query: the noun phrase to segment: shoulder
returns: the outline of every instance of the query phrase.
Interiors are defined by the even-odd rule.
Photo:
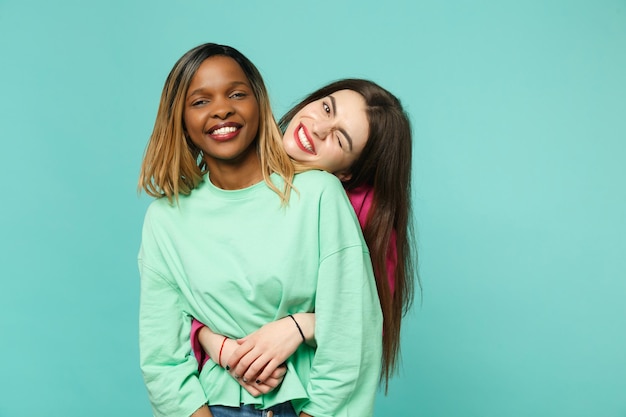
[[[161,197],[151,202],[147,209],[146,214],[146,219],[160,218],[165,217],[177,210],[180,203],[180,197],[178,201],[174,198],[171,202],[167,197]]]
[[[196,188],[192,190],[190,194],[179,194],[177,198],[173,196],[171,200],[166,197],[160,197],[151,202],[147,210],[147,214],[155,216],[160,215],[171,215],[179,212],[182,210],[188,210],[194,207],[202,199],[204,194],[205,196],[207,187],[204,187],[204,181],[202,181]]]
[[[176,200],[170,201],[165,197],[161,197],[156,199],[149,204],[145,216],[147,220],[156,216],[157,217],[168,211],[172,209],[172,207],[176,205]]]
[[[294,178],[294,184],[296,199],[303,204],[308,205],[316,205],[322,210],[343,211],[354,212],[341,182],[336,176],[325,171],[315,170],[298,173]]]
[[[163,197],[156,199],[150,203],[146,211],[144,221],[144,225],[149,224],[158,229],[163,228],[172,223],[179,222],[181,218],[191,217],[197,212],[198,202],[201,196],[201,190],[195,189],[188,195],[179,195],[178,199],[174,198],[170,201],[167,197]]]
[[[160,231],[166,227],[166,225],[170,223],[173,216],[172,216],[177,204],[175,199],[171,203],[166,197],[162,197],[151,202],[146,211],[144,218],[142,235],[143,235],[142,241],[148,241],[160,234]]]
[[[331,192],[337,191],[345,194],[345,192],[340,181],[336,176],[321,170],[310,170],[295,175],[294,180],[294,186],[304,192],[307,190],[316,190],[323,191],[327,190]]]

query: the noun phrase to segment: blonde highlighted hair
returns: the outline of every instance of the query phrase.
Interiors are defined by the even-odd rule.
[[[183,119],[186,95],[192,79],[200,66],[206,59],[216,56],[226,56],[236,61],[244,72],[251,86],[259,107],[259,125],[256,142],[265,181],[279,196],[282,204],[286,204],[289,199],[294,173],[294,166],[282,146],[282,137],[272,113],[268,94],[261,75],[253,63],[237,50],[229,46],[208,43],[198,46],[185,53],[176,63],[167,78],[162,93],[153,131],[147,146],[141,168],[138,187],[155,198],[167,197],[170,201],[177,200],[179,195],[188,195],[202,181],[207,169],[202,153],[186,136]],[[269,178],[272,173],[278,174],[283,180],[283,185],[280,190]]]

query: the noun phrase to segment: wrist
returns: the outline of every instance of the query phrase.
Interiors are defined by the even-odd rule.
[[[225,336],[224,336],[222,341],[218,356],[218,363],[220,367],[223,367],[222,362],[222,356],[224,348],[224,346],[228,338]]]
[[[304,337],[306,343],[313,346],[315,345],[315,313],[296,313],[292,315],[299,325]]]
[[[296,328],[298,332],[301,337],[303,343],[306,343],[306,338],[301,327],[300,326],[297,320],[294,316],[290,314],[288,316],[292,321]]]
[[[224,340],[224,336],[216,334],[211,332],[207,332],[200,340],[202,346],[207,354],[213,361],[217,363],[219,359],[219,353],[222,348],[222,344]],[[222,353],[222,364],[224,361],[224,353]]]

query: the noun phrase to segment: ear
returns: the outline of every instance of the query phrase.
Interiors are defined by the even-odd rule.
[[[335,174],[339,179],[341,182],[345,182],[350,180],[352,176],[352,174],[348,172],[338,172],[340,173],[335,173]]]

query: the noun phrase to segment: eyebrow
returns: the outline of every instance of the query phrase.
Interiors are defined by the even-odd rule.
[[[243,81],[232,81],[228,86],[228,88],[232,88],[242,86],[246,87],[251,88],[249,84]],[[189,98],[196,94],[201,93],[204,89],[206,87],[202,86],[192,91],[187,93],[187,98]]]
[[[350,151],[352,151],[353,147],[353,143],[352,139],[345,129],[341,128],[337,129],[345,136],[348,142]],[[335,99],[332,95],[328,95],[331,101],[332,110],[335,117],[337,116],[336,109],[336,103]]]

